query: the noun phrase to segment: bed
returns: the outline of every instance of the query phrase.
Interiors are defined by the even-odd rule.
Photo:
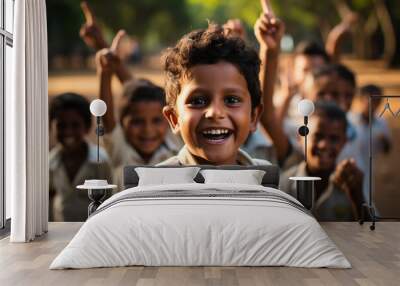
[[[186,183],[139,185],[138,166],[127,166],[124,171],[125,190],[116,194],[103,203],[98,209],[84,224],[72,240],[50,265],[50,269],[109,267],[137,265],[152,266],[276,266],[350,268],[351,265],[314,218],[296,199],[276,189],[279,183],[279,169],[275,166],[254,166],[250,167],[228,166],[221,167],[207,166],[196,166],[212,174],[219,170],[237,170],[244,174],[247,170],[256,169],[264,171],[259,185],[231,183],[205,182],[203,176],[199,171],[192,182]]]

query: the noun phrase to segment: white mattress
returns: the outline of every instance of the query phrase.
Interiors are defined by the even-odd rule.
[[[278,266],[350,268],[350,264],[342,253],[330,239],[315,219],[292,197],[276,189],[251,185],[203,184],[189,184],[137,187],[126,190],[115,195],[102,204],[96,213],[87,220],[72,240],[51,264],[50,269],[105,267],[136,265],[157,266]]]

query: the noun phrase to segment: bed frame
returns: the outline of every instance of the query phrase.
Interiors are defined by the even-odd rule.
[[[251,169],[256,170],[264,170],[266,173],[262,180],[262,185],[267,187],[278,188],[279,186],[279,167],[275,165],[244,166],[234,165],[236,166],[222,166],[200,165],[195,166],[204,169],[210,169],[233,170],[247,170]],[[137,172],[136,174],[135,168],[139,167],[154,168],[180,168],[191,167],[189,166],[160,166],[132,165],[130,166],[125,166],[124,168],[123,179],[124,189],[135,187],[138,185],[139,178]],[[204,179],[200,173],[193,179],[199,183],[204,183]]]

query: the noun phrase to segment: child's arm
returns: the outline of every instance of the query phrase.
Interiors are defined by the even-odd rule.
[[[108,48],[108,44],[105,40],[101,29],[97,23],[94,14],[86,1],[82,1],[81,4],[81,8],[83,12],[86,22],[82,26],[80,30],[80,36],[86,44],[88,46],[92,48],[97,51],[104,48]]]
[[[115,37],[110,48],[101,50],[96,53],[96,67],[100,82],[99,97],[101,99],[107,104],[107,111],[103,117],[105,132],[108,133],[112,132],[116,125],[116,121],[114,111],[114,106],[112,90],[111,84],[113,75],[118,69],[119,65],[121,65],[121,61],[117,54],[118,47],[122,38],[125,34],[124,30],[120,30]]]
[[[337,186],[341,190],[346,193],[352,204],[354,216],[357,219],[361,217],[361,213],[363,201],[363,194],[362,190],[363,186],[363,173],[356,165],[354,159],[347,159],[340,162],[337,166],[332,176],[332,180],[335,186]]]
[[[86,44],[88,46],[92,48],[97,52],[102,49],[108,48],[109,46],[105,39],[102,31],[100,27],[97,23],[93,12],[87,2],[83,1],[81,4],[81,8],[85,17],[86,22],[82,26],[80,30],[80,36]],[[132,79],[132,76],[127,68],[121,63],[117,68],[115,72],[117,76],[121,83],[123,83]]]
[[[351,30],[351,26],[356,22],[358,18],[356,14],[352,12],[348,12],[344,19],[329,32],[328,36],[326,41],[325,48],[328,54],[333,62],[338,62],[340,57],[340,45],[345,34]]]
[[[281,93],[280,95],[283,99],[281,106],[277,109],[277,117],[278,123],[282,125],[283,127],[283,122],[285,118],[286,117],[292,100],[294,95],[297,93],[297,88],[294,84],[290,73],[288,70],[288,73],[282,76],[280,82],[281,80]]]
[[[263,13],[257,21],[255,25],[255,31],[256,37],[260,45],[260,57],[261,61],[260,78],[262,94],[262,99],[264,110],[261,116],[260,121],[268,132],[274,144],[278,160],[282,161],[285,159],[290,148],[288,138],[284,132],[282,124],[279,124],[277,118],[276,111],[273,104],[273,97],[275,81],[277,72],[279,52],[280,52],[280,41],[284,32],[284,24],[276,18],[273,14],[268,0],[261,0],[263,8]]]

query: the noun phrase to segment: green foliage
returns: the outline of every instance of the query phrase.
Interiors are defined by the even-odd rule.
[[[83,16],[80,9],[79,0],[46,0],[47,12],[48,40],[48,48],[50,57],[54,55],[65,55],[70,54],[76,51],[80,51],[84,49],[84,45],[79,38],[79,31],[81,24],[83,21]]]
[[[144,50],[157,50],[176,41],[185,33],[196,28],[205,28],[208,21],[224,24],[229,18],[238,18],[242,20],[251,39],[253,33],[252,28],[261,11],[260,0],[233,0],[227,1],[213,0],[97,0],[88,1],[96,15],[96,19],[103,28],[107,38],[110,42],[116,31],[122,28],[139,40]],[[284,21],[286,26],[286,32],[292,35],[297,43],[301,39],[309,38],[322,40],[324,33],[338,23],[340,19],[335,4],[337,0],[270,0],[276,15]],[[47,9],[50,55],[59,54],[70,54],[76,52],[89,53],[79,36],[79,29],[84,21],[80,5],[80,0],[47,0]],[[343,0],[350,8],[358,13],[361,17],[366,18],[373,11],[375,0]],[[399,24],[400,14],[400,1],[385,0],[393,19],[394,23]]]

